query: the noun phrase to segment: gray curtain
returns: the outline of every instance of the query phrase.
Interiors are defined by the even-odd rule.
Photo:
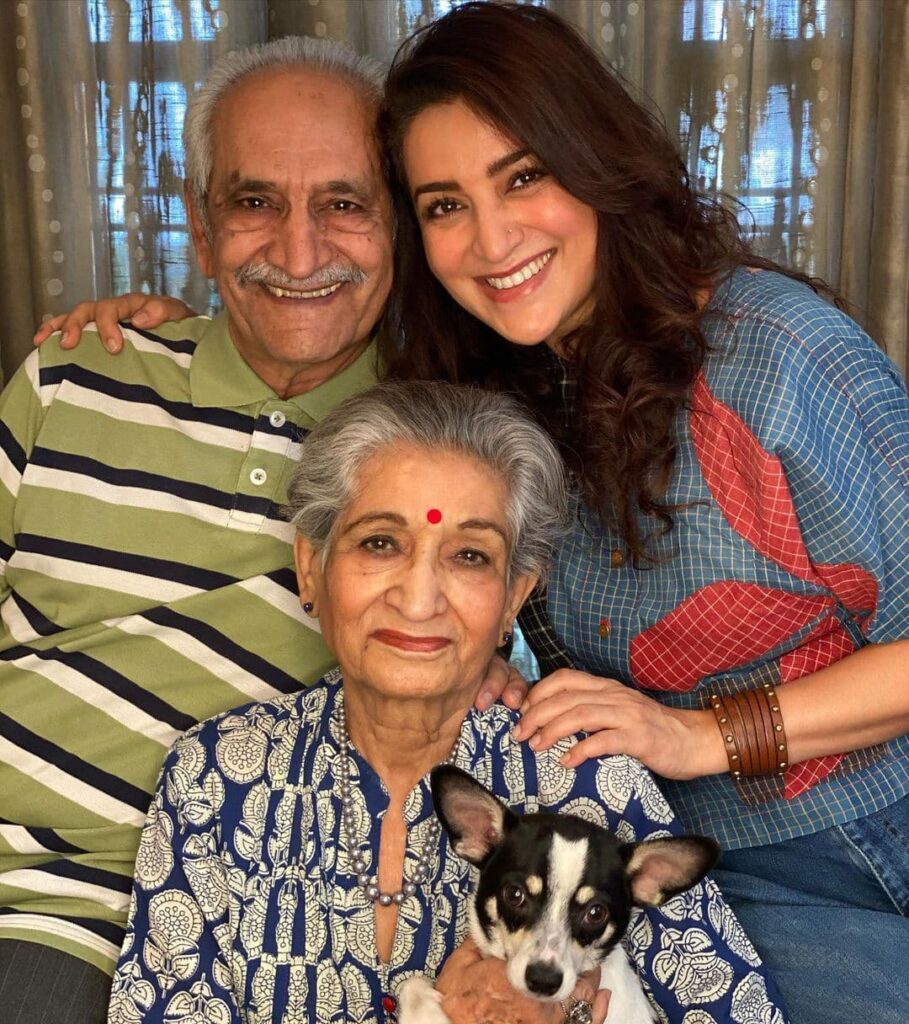
[[[28,351],[35,324],[85,297],[135,289],[171,292],[203,310],[212,302],[210,287],[193,266],[182,201],[179,133],[186,96],[216,56],[238,46],[294,32],[340,39],[386,60],[410,30],[453,6],[453,0],[4,0],[0,5],[0,120],[7,151],[0,165],[0,210],[3,225],[2,366],[7,377]],[[731,193],[745,204],[759,250],[826,279],[842,290],[870,330],[906,373],[909,294],[909,0],[547,0],[549,6],[573,22],[638,93],[656,104],[703,188]]]

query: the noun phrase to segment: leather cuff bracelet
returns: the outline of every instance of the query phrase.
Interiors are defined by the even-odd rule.
[[[770,683],[765,683],[761,688],[727,696],[712,694],[709,699],[724,741],[730,772],[734,777],[777,774],[783,775],[788,765],[788,747],[781,713],[775,690]]]

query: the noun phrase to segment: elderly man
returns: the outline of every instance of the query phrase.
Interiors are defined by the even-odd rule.
[[[303,436],[332,406],[375,381],[373,336],[388,294],[392,271],[391,209],[374,135],[381,77],[372,63],[337,45],[289,39],[230,55],[213,68],[186,115],[187,197],[195,249],[204,272],[216,280],[227,311],[213,320],[193,318],[149,334],[131,331],[124,354],[113,360],[95,343],[68,352],[52,341],[30,357],[3,394],[0,410],[0,543],[3,562],[0,646],[0,1020],[39,1024],[90,1024],[105,1019],[109,984],[123,936],[139,833],[165,751],[181,730],[219,711],[301,687],[332,666],[316,626],[300,610],[291,566],[291,531],[280,515],[287,477]]]

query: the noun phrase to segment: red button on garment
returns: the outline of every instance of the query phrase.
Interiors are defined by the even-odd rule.
[[[385,994],[382,998],[381,1003],[382,1007],[386,1014],[393,1014],[397,1008],[397,1001],[393,995]]]

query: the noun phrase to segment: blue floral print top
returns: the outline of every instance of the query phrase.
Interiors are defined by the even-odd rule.
[[[404,980],[420,972],[434,978],[467,931],[467,911],[475,870],[451,852],[445,836],[432,856],[429,880],[401,905],[392,957],[387,965],[378,959],[373,907],[356,883],[340,819],[336,706],[342,698],[341,684],[333,679],[295,695],[225,713],[194,728],[176,743],[166,760],[141,841],[129,925],[113,989],[109,1024],[286,1024],[393,1021],[396,991]],[[634,917],[625,944],[662,1019],[680,1024],[786,1024],[778,996],[750,942],[715,886],[709,881]],[[557,762],[571,740],[539,755],[510,738],[515,713],[498,704],[485,713],[470,711],[463,722],[457,762],[520,813],[546,808],[575,813],[605,825],[627,842],[680,831],[672,813],[646,769],[629,757],[609,757],[570,771]],[[375,873],[381,824],[388,805],[387,793],[376,774],[352,746],[350,772],[354,793],[357,835]],[[405,873],[410,875],[434,812],[427,776],[413,790],[404,810],[409,836]]]

